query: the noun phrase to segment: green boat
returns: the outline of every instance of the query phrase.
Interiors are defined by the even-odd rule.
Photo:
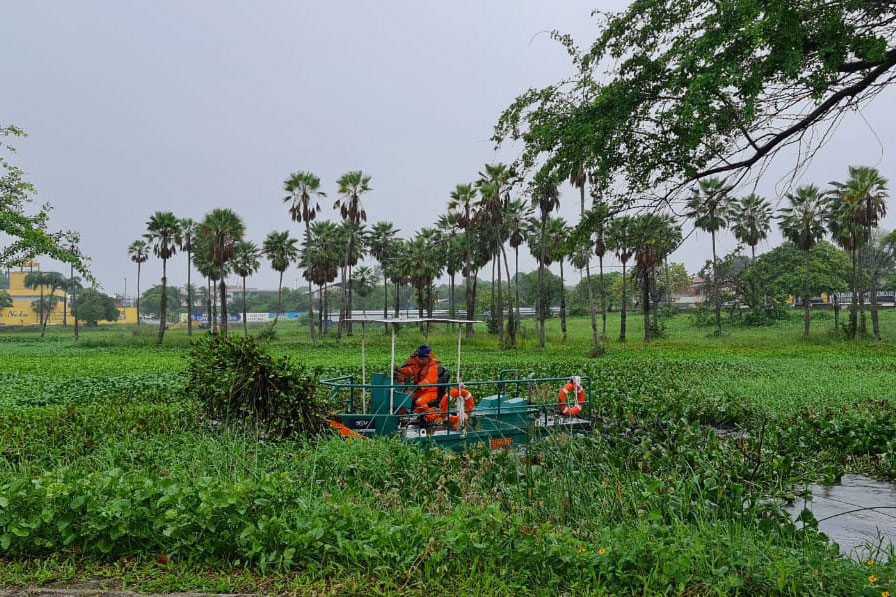
[[[362,328],[362,378],[351,375],[321,380],[322,385],[330,388],[330,397],[341,405],[341,411],[330,425],[344,437],[367,438],[378,436],[395,436],[410,443],[459,450],[471,448],[506,449],[527,443],[552,433],[585,431],[592,428],[592,378],[572,376],[541,378],[516,376],[516,370],[503,370],[497,380],[461,381],[462,326],[471,322],[467,320],[429,319],[384,319],[352,320]],[[366,324],[388,324],[392,331],[391,371],[395,371],[395,337],[398,326],[423,323],[458,323],[458,347],[455,380],[429,385],[447,393],[456,388],[456,397],[448,397],[448,409],[424,413],[414,411],[413,392],[421,386],[402,384],[386,373],[372,373],[368,382],[366,370],[365,329]],[[474,407],[464,403],[465,390],[476,397]]]

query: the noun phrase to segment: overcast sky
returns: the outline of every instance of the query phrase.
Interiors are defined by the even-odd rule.
[[[489,138],[500,112],[525,88],[553,83],[571,72],[565,51],[540,32],[557,29],[571,33],[584,46],[596,35],[590,10],[599,4],[565,0],[459,0],[437,3],[415,1],[265,2],[182,1],[126,2],[65,2],[1,0],[0,53],[4,60],[0,98],[0,124],[16,124],[30,133],[15,159],[37,186],[40,200],[54,204],[53,225],[80,231],[95,274],[107,292],[133,294],[137,269],[127,258],[126,247],[145,231],[145,222],[154,210],[173,210],[178,216],[199,219],[213,207],[231,207],[244,217],[249,238],[259,243],[270,230],[289,228],[299,235],[282,202],[282,181],[292,170],[309,170],[319,175],[332,198],[336,177],[358,168],[371,175],[373,191],[365,200],[369,221],[392,220],[407,236],[437,219],[456,183],[472,181],[485,162],[515,157],[513,147],[496,155]],[[848,163],[877,166],[896,186],[894,91],[880,95],[862,115],[849,115],[801,181],[821,184],[845,177]],[[709,256],[708,237],[695,233],[673,257],[695,272]],[[779,177],[792,166],[785,155],[761,182],[759,192],[777,201]],[[561,214],[571,221],[578,212],[578,194],[566,187]],[[249,283],[250,287],[276,287],[276,275],[265,266]],[[178,257],[169,265],[169,283],[184,283],[186,260]],[[161,264],[154,258],[144,266],[144,289],[160,277]],[[725,232],[718,243],[722,254],[737,243]],[[531,269],[536,262],[523,250],[520,268]],[[883,226],[894,227],[896,209],[893,205]],[[601,2],[600,9],[621,8],[626,2]],[[284,284],[295,285],[298,271],[289,271]],[[780,242],[777,232],[760,251]],[[336,217],[326,201],[323,217]]]

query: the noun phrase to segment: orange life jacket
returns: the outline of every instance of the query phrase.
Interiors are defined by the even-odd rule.
[[[438,365],[442,363],[434,358],[434,353],[431,352],[429,361],[426,366],[421,366],[417,356],[413,356],[406,361],[404,365],[400,368],[400,372],[412,383],[416,385],[425,386],[438,383]],[[415,406],[422,407],[428,406],[433,402],[438,399],[438,388],[434,386],[430,387],[420,387],[415,390],[413,397]]]

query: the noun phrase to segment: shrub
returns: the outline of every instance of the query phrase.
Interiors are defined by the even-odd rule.
[[[284,436],[306,433],[318,433],[323,427],[323,406],[315,397],[315,383],[313,377],[301,366],[290,361],[289,356],[274,358],[261,349],[253,338],[233,336],[215,336],[207,335],[194,344],[189,353],[186,391],[202,404],[208,416],[230,422],[251,422],[261,426],[271,433]]]
[[[264,341],[270,341],[275,339],[277,334],[273,324],[269,324],[264,327],[256,333],[256,339]]]

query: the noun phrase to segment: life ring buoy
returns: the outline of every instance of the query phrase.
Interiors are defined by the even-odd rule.
[[[586,398],[584,388],[580,385],[576,386],[571,381],[563,386],[558,394],[558,401],[560,405],[559,411],[561,415],[569,417],[577,415],[582,412]],[[576,403],[570,407],[568,399],[570,392],[573,392],[576,398]]]
[[[456,386],[450,390],[449,394],[444,395],[441,400],[439,407],[440,413],[448,413],[450,409],[449,399],[449,395],[452,400],[456,400],[459,394],[464,401],[464,410],[467,417],[471,414],[475,406],[475,402],[474,398],[470,392],[464,388],[459,390]],[[449,415],[449,421],[452,426],[458,428],[459,419],[458,415]]]

